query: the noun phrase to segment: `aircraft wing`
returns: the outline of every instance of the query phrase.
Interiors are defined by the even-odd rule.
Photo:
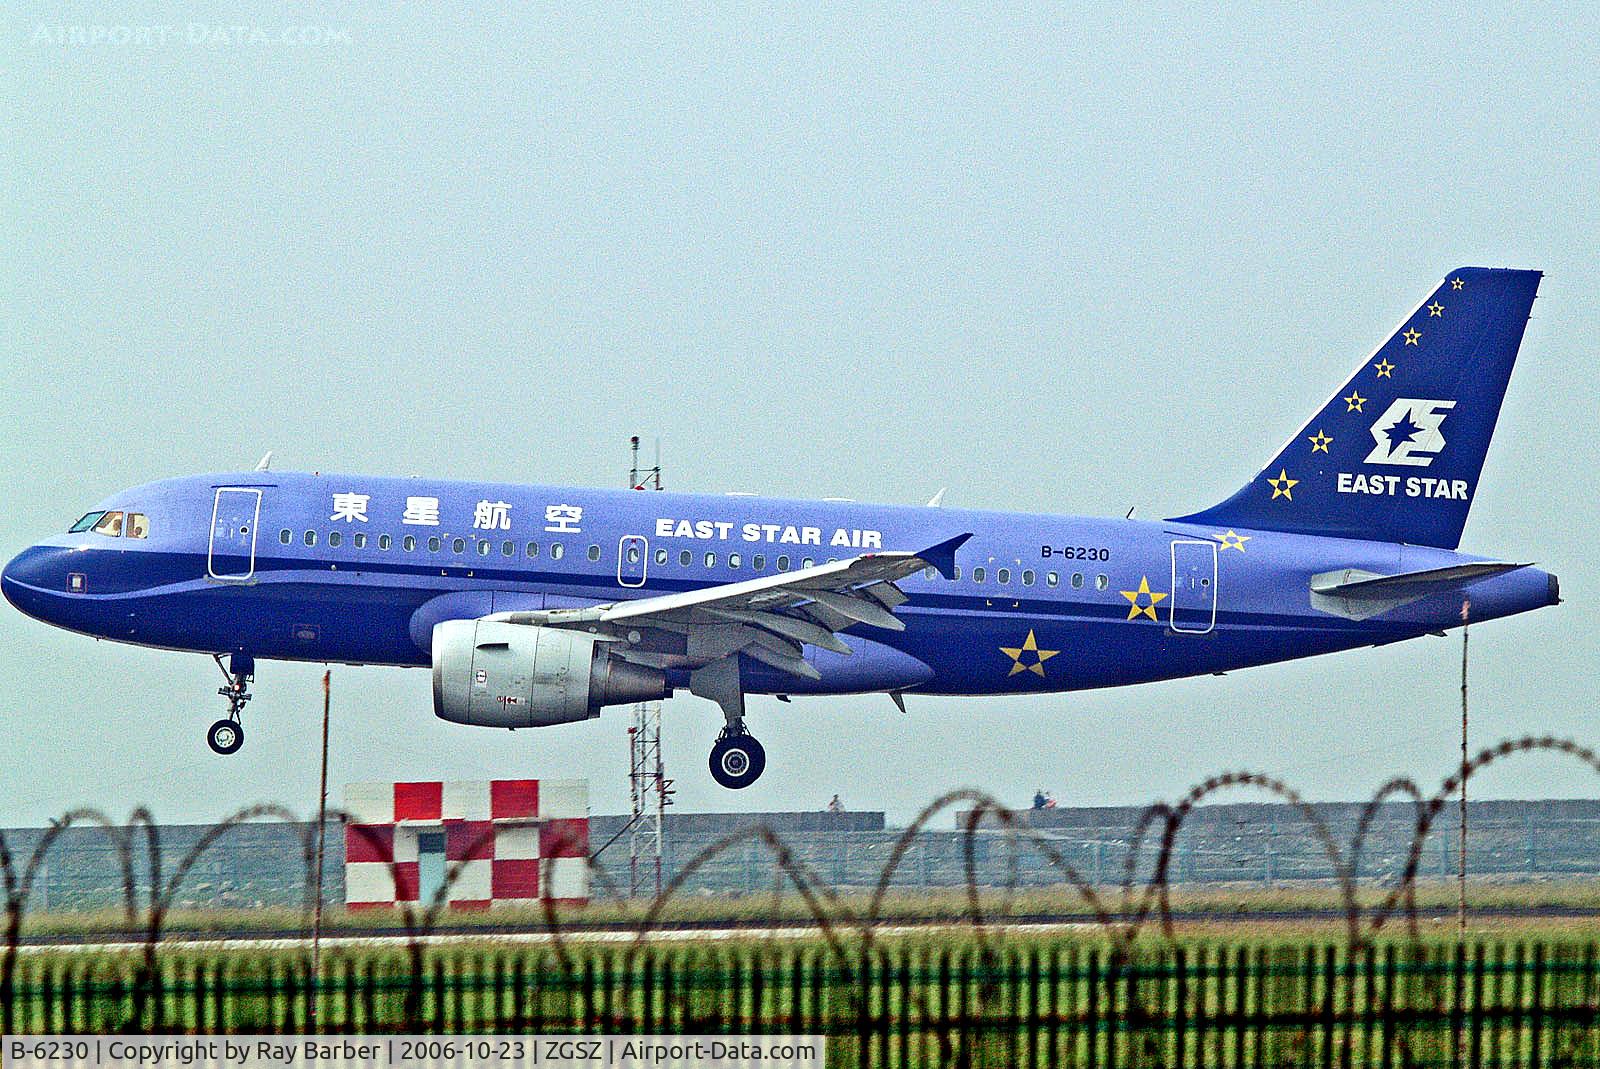
[[[956,550],[972,536],[965,533],[918,552],[882,551],[789,572],[685,592],[579,608],[494,614],[493,620],[590,630],[617,643],[611,652],[633,662],[661,668],[696,668],[738,653],[804,678],[820,678],[815,668],[804,660],[804,646],[810,644],[846,655],[851,650],[836,634],[857,624],[889,630],[904,630],[904,625],[892,612],[907,599],[895,583],[929,566],[950,577]]]

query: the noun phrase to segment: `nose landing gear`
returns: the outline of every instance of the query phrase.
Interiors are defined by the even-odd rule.
[[[213,723],[207,731],[207,742],[210,748],[219,755],[229,755],[238,751],[244,743],[244,732],[240,715],[244,706],[252,697],[247,686],[253,679],[253,659],[237,654],[230,657],[228,666],[224,667],[221,654],[212,656],[227,682],[216,692],[227,700],[228,712],[226,717]]]

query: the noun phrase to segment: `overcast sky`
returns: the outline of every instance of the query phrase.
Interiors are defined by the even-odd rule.
[[[1547,271],[1462,546],[1558,572],[1567,604],[1472,631],[1475,739],[1548,732],[1600,745],[1595,698],[1596,383],[1600,20],[1569,5],[1497,15],[1386,4],[1334,16],[1300,4],[1244,14],[1141,7],[1123,19],[794,9],[735,15],[599,17],[558,12],[430,15],[410,6],[286,18],[274,7],[37,9],[4,15],[0,367],[0,553],[8,558],[117,489],[168,475],[248,467],[270,448],[283,468],[619,486],[630,433],[660,439],[670,488],[919,503],[947,484],[952,505],[1156,517],[1208,506],[1238,487],[1448,270],[1467,264]],[[979,785],[1021,804],[1041,785],[1069,804],[1148,803],[1223,768],[1276,772],[1318,799],[1358,798],[1396,773],[1436,783],[1456,760],[1459,643],[1456,635],[1206,678],[1081,694],[985,700],[911,697],[904,716],[884,697],[751,701],[750,722],[770,758],[761,783],[738,795],[713,786],[705,760],[721,716],[687,694],[666,706],[665,750],[682,809],[821,808],[832,794],[901,819],[946,787]],[[78,803],[202,820],[261,799],[314,808],[320,666],[262,663],[240,755],[212,756],[202,734],[223,708],[209,659],[103,643],[51,629],[0,605],[0,823],[37,822]],[[331,779],[589,776],[595,812],[627,810],[627,712],[515,736],[436,721],[426,671],[336,667]],[[1594,795],[1593,775],[1544,757],[1494,770],[1477,789],[1485,796]]]

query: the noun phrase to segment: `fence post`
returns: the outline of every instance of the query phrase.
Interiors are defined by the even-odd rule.
[[[1545,986],[1545,947],[1542,941],[1532,946],[1532,967],[1530,1009],[1531,1019],[1529,1024],[1530,1038],[1530,1065],[1544,1065],[1543,1040]]]
[[[1172,1016],[1172,1069],[1182,1069],[1187,1060],[1187,1033],[1189,1021],[1188,1000],[1187,954],[1183,945],[1176,945],[1172,951],[1171,966],[1173,989]]]
[[[1099,1047],[1101,1008],[1101,989],[1100,948],[1091,946],[1086,954],[1086,1011],[1087,1067],[1094,1069],[1099,1063]]]
[[[1040,990],[1042,975],[1038,944],[1030,944],[1029,949],[1027,988],[1028,1007],[1027,1016],[1027,1064],[1030,1069],[1038,1069],[1040,1061],[1039,1051],[1041,1027],[1040,1012]]]
[[[1394,944],[1385,944],[1383,949],[1384,993],[1381,1011],[1380,1036],[1381,1051],[1380,1056],[1380,1069],[1392,1069],[1394,1049],[1394,1021],[1396,1009],[1395,986],[1397,977]]]

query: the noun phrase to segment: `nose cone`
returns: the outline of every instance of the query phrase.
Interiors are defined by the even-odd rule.
[[[15,608],[31,616],[44,619],[47,605],[67,592],[68,567],[65,559],[70,551],[60,547],[34,546],[22,552],[9,562],[0,573],[0,591]]]

